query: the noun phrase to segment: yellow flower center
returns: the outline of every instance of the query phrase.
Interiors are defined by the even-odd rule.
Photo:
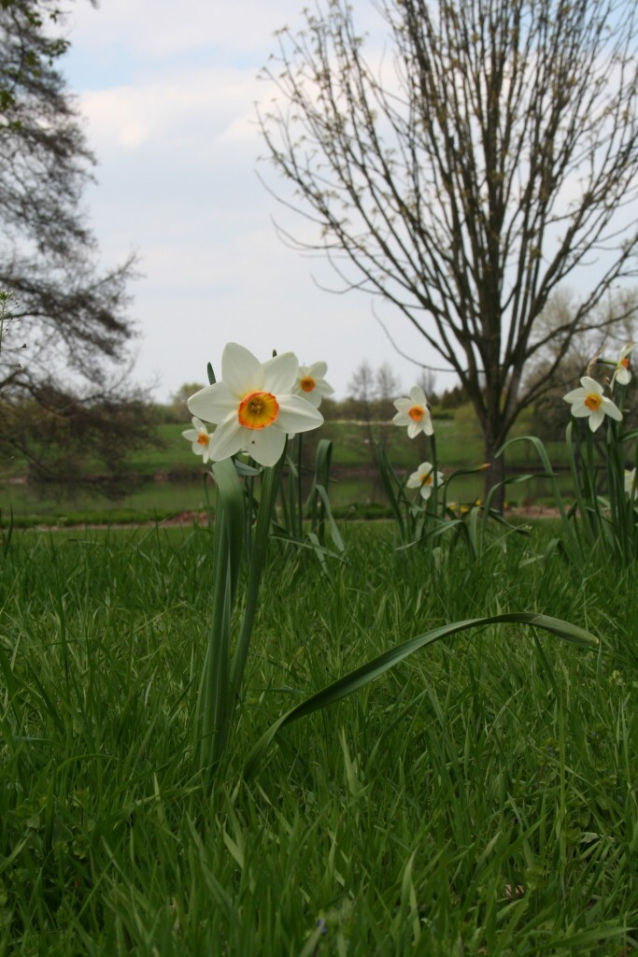
[[[260,430],[271,425],[278,418],[279,405],[274,395],[267,392],[250,392],[241,400],[238,411],[238,418],[241,425],[246,428],[253,430]]]
[[[197,443],[202,446],[207,446],[210,442],[210,436],[204,432],[199,432],[197,439]]]
[[[602,403],[602,398],[599,394],[595,393],[591,393],[586,396],[584,403],[591,412],[597,412],[600,407]]]
[[[421,484],[428,486],[432,484],[433,480],[433,471],[431,471],[426,474],[422,475],[421,480]]]
[[[425,414],[425,410],[423,406],[419,405],[415,405],[409,409],[408,414],[413,421],[417,422],[421,422],[423,419]]]
[[[630,368],[629,367],[629,357],[627,356],[620,360],[619,365],[623,366],[626,369]]]
[[[300,387],[303,391],[307,393],[312,392],[315,388],[316,383],[312,376],[306,376],[301,378],[299,382]]]

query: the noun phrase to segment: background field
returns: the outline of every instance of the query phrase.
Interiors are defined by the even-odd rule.
[[[155,445],[131,455],[130,465],[137,487],[119,500],[109,500],[88,490],[67,486],[42,486],[36,492],[26,484],[26,464],[16,458],[0,471],[0,507],[5,524],[11,509],[19,524],[93,522],[162,520],[181,513],[204,509],[207,503],[202,484],[203,469],[181,434],[188,423],[157,425]],[[320,430],[308,437],[308,465],[313,464],[312,451],[320,437],[333,440],[333,473],[335,480],[331,488],[331,500],[345,518],[349,506],[371,503],[379,506],[386,502],[376,468],[376,453],[371,444],[366,426],[361,423],[328,420]],[[445,412],[446,417],[435,420],[440,465],[447,474],[457,468],[482,464],[482,439],[471,409],[468,405]],[[430,455],[428,445],[423,436],[409,440],[404,429],[374,424],[374,434],[385,440],[388,456],[399,473],[408,474]],[[541,471],[532,445],[520,442],[508,452],[507,462],[512,471]],[[483,475],[459,477],[449,498],[461,502],[473,500],[483,495]],[[517,503],[546,500],[550,493],[545,482],[538,480],[515,489],[509,497]],[[550,443],[546,445],[556,467],[565,462],[563,443]],[[529,419],[523,416],[511,435],[525,435],[529,430]]]

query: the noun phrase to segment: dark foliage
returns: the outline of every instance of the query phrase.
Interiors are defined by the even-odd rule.
[[[81,475],[80,459],[94,457],[106,471],[116,470],[126,450],[148,437],[148,420],[117,366],[123,361],[134,329],[128,314],[127,284],[133,275],[133,258],[103,273],[97,266],[97,247],[81,208],[82,191],[90,177],[94,159],[86,143],[73,99],[68,93],[57,63],[67,47],[67,40],[52,34],[62,14],[51,0],[0,0],[0,289],[13,297],[6,303],[0,357],[0,394],[4,412],[0,418],[0,454],[6,459],[18,451],[30,462],[30,477],[36,482],[55,476],[65,479]]]

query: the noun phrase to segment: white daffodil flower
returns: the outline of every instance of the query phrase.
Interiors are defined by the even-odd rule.
[[[328,384],[324,378],[328,368],[325,362],[321,361],[308,366],[299,366],[297,380],[292,393],[300,395],[318,409],[324,397],[334,393],[334,389]]]
[[[295,355],[290,352],[279,355],[262,364],[250,351],[235,343],[228,343],[224,349],[221,362],[222,380],[203,388],[188,400],[189,411],[203,420],[217,425],[209,447],[209,454],[214,462],[224,459],[244,450],[262,466],[274,466],[281,456],[284,449],[287,433],[297,433],[315,429],[323,423],[323,417],[316,408],[299,395],[293,394],[298,375],[299,364]]]
[[[581,387],[570,392],[564,396],[564,400],[572,405],[571,413],[576,417],[588,417],[591,431],[597,430],[602,423],[606,414],[617,421],[622,421],[622,414],[613,401],[603,395],[603,387],[590,377],[586,376],[580,379]]]
[[[204,423],[198,418],[194,416],[192,419],[193,428],[183,431],[182,435],[187,441],[191,442],[191,448],[194,453],[203,457],[203,463],[205,464],[211,459],[210,450],[210,444],[214,434],[209,433]]]
[[[632,470],[624,470],[624,486],[625,494],[629,497],[635,497],[636,493],[636,468]]]
[[[612,379],[612,384],[615,380],[622,385],[626,385],[631,381],[632,375],[629,369],[629,357],[634,347],[634,343],[630,341],[625,347],[621,350]]]
[[[421,431],[428,435],[432,435],[434,431],[430,412],[426,397],[421,387],[416,385],[410,389],[409,397],[402,397],[393,402],[398,411],[393,418],[393,424],[400,426],[407,426],[407,433],[410,438],[415,438]]]
[[[407,487],[411,489],[420,488],[420,495],[426,501],[430,496],[434,487],[439,487],[443,484],[444,478],[443,474],[438,470],[435,474],[433,465],[427,461],[418,466],[418,470],[410,475],[407,481]]]

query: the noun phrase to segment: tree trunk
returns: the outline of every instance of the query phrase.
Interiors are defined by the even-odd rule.
[[[491,507],[502,513],[505,499],[505,488],[503,484],[505,477],[505,460],[503,454],[496,459],[495,454],[506,439],[489,427],[489,423],[483,423],[485,456],[484,460],[489,466],[485,474],[484,501],[487,501],[489,495],[494,486],[499,486],[495,491]]]

